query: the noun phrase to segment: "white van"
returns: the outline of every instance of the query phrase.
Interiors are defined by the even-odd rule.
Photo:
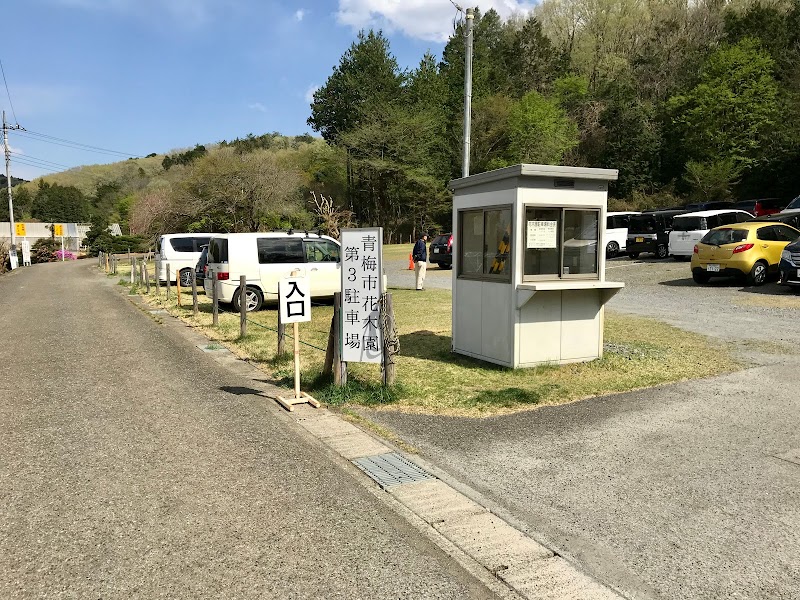
[[[181,234],[169,234],[163,235],[158,239],[157,252],[155,256],[155,263],[156,273],[160,281],[167,282],[167,267],[169,267],[169,277],[171,281],[175,281],[176,274],[180,273],[181,286],[187,287],[191,286],[192,274],[202,252],[202,246],[207,245],[213,233],[183,233]]]
[[[265,301],[278,301],[278,283],[296,271],[298,276],[309,276],[312,297],[327,297],[341,290],[340,243],[333,238],[301,232],[214,234],[209,242],[208,255],[208,275],[204,282],[205,293],[211,297],[213,281],[217,283],[218,301],[232,304],[235,311],[240,309],[238,289],[241,275],[245,275],[247,284],[246,299],[247,311],[259,310]]]
[[[604,245],[607,258],[612,258],[625,251],[627,242],[628,230],[628,224],[632,215],[637,215],[642,213],[630,211],[623,212],[606,212],[606,225],[604,239]]]
[[[669,234],[669,254],[676,260],[683,260],[691,258],[695,246],[705,235],[709,230],[720,226],[749,221],[754,218],[750,213],[741,210],[727,209],[717,209],[683,214],[675,216],[672,223],[672,229]]]

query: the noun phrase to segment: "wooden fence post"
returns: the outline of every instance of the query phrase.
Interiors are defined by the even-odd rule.
[[[340,317],[341,307],[341,292],[334,293],[334,311],[333,322],[334,320],[333,366],[334,384],[338,386],[344,386],[347,382],[347,369],[346,362],[341,361],[341,321]]]
[[[194,270],[192,272],[192,279],[191,277],[192,287],[193,310],[193,314],[196,318],[199,311],[198,302],[197,287],[196,274]]]
[[[136,258],[134,257],[135,258],[131,258],[131,265],[130,282],[133,286],[136,282]]]
[[[155,264],[154,265],[154,275],[156,291],[156,295],[160,297],[160,283],[159,270]]]
[[[280,309],[278,309],[278,319],[277,332],[278,336],[277,343],[277,355],[282,357],[285,353],[285,324],[282,322]]]
[[[177,306],[182,307],[181,289],[180,276],[180,271],[178,270],[175,275],[176,277],[176,288]]]
[[[142,265],[143,273],[146,288],[146,292],[149,296],[151,289],[147,263],[143,261]]]
[[[246,316],[247,312],[247,295],[246,278],[245,274],[240,276],[239,292],[240,314],[240,337],[245,337],[246,333],[246,326],[247,320]]]
[[[214,326],[218,326],[218,315],[219,311],[218,294],[218,281],[216,278],[216,273],[212,273],[212,322]]]
[[[166,265],[166,299],[169,300],[170,298],[171,286],[171,282],[170,265]]]
[[[322,374],[325,375],[331,375],[333,370],[334,355],[335,333],[334,329],[337,316],[335,309],[331,321],[324,364]]]

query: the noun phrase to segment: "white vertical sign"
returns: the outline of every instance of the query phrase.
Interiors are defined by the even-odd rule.
[[[279,281],[279,306],[280,316],[282,323],[295,323],[311,321],[311,297],[309,280],[305,277],[291,277]]]
[[[383,292],[382,261],[382,228],[341,229],[342,274],[341,317],[341,357],[344,362],[367,362],[378,363],[382,362],[382,333],[380,325],[379,300]]]
[[[21,244],[23,259],[23,266],[31,266],[31,249],[30,242],[26,240],[22,240]]]

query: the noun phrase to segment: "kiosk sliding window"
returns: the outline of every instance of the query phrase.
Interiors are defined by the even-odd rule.
[[[526,212],[525,246],[523,279],[594,278],[598,278],[599,211],[563,208],[539,208],[527,207]]]
[[[459,211],[459,276],[467,278],[510,282],[511,278],[511,207],[491,208]]]

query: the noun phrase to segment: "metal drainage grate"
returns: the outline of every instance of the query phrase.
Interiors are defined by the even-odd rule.
[[[403,484],[435,479],[435,477],[396,452],[359,458],[351,461],[384,489]]]

